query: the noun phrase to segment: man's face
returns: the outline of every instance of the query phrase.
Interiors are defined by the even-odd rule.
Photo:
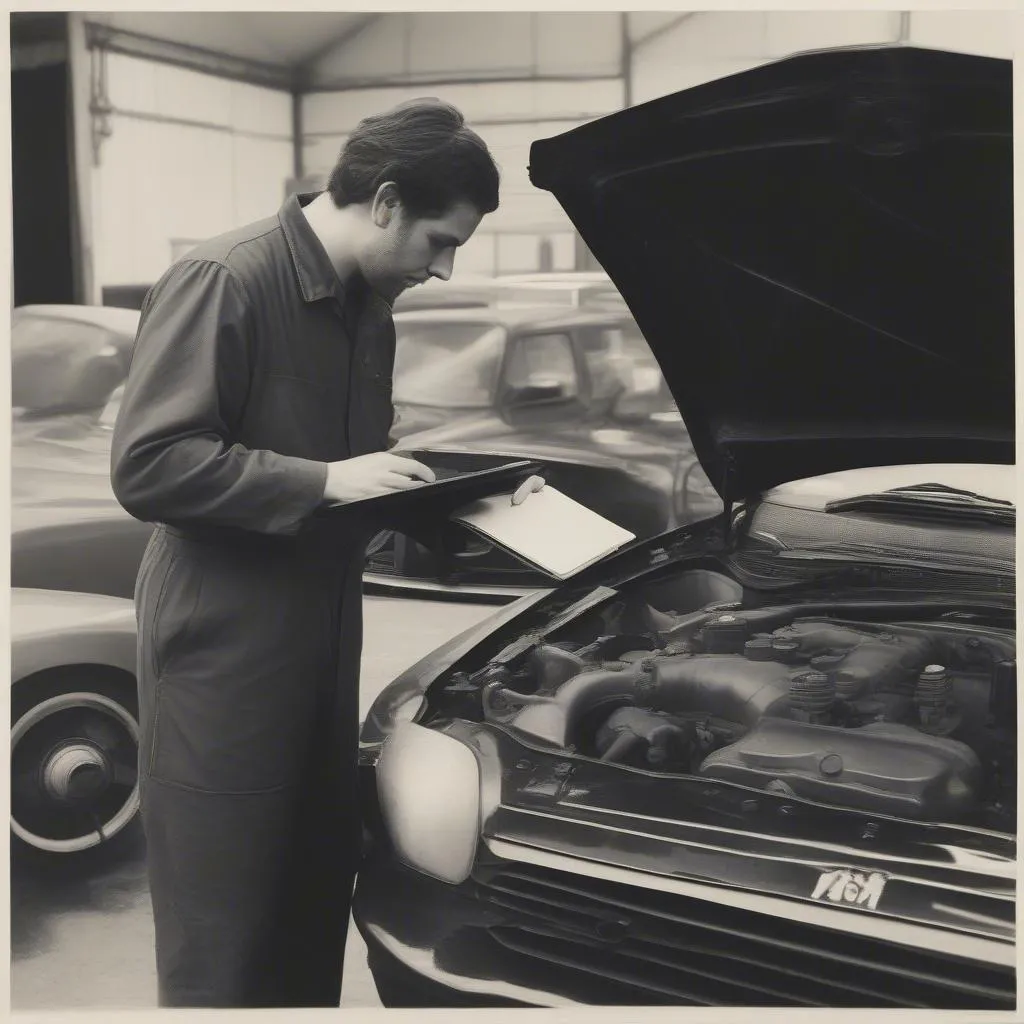
[[[447,281],[452,273],[456,249],[470,238],[482,219],[482,215],[471,202],[459,201],[440,217],[412,217],[399,203],[389,211],[382,225],[378,220],[374,240],[364,254],[361,268],[363,275],[374,290],[391,302],[405,289],[434,277]]]

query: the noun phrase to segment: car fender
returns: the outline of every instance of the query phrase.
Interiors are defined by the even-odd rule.
[[[106,665],[136,676],[136,621],[132,601],[98,595],[37,590],[13,589],[11,599],[11,645],[12,663],[11,682],[15,683],[47,670],[70,665]]]

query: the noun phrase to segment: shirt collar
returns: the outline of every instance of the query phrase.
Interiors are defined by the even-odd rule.
[[[310,226],[301,208],[314,200],[319,193],[304,193],[289,195],[279,212],[278,217],[290,251],[303,296],[306,302],[318,301],[332,296],[342,303],[345,296],[345,287],[334,268],[322,244]]]

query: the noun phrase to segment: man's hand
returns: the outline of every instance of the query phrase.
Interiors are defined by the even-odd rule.
[[[435,474],[429,467],[408,457],[395,455],[389,452],[377,452],[328,464],[327,480],[323,500],[330,502],[348,502],[375,497],[392,492],[410,489],[435,480]]]
[[[519,505],[523,503],[531,493],[535,493],[543,488],[546,482],[543,477],[537,475],[533,475],[526,480],[514,493],[511,500],[512,505]]]

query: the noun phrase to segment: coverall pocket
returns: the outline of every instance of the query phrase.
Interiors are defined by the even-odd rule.
[[[234,557],[211,549],[197,554],[198,546],[187,542],[170,596],[165,599],[163,651],[157,697],[159,720],[151,775],[161,781],[200,791],[222,793],[258,793],[289,786],[299,779],[316,715],[314,706],[317,678],[316,655],[323,652],[323,631],[316,617],[305,613],[303,590],[285,571],[259,558]]]
[[[178,563],[177,555],[169,547],[162,531],[158,529],[151,538],[140,565],[134,595],[137,630],[137,683],[140,717],[140,766],[152,771],[159,709],[159,692],[162,660],[161,627],[167,597]]]

